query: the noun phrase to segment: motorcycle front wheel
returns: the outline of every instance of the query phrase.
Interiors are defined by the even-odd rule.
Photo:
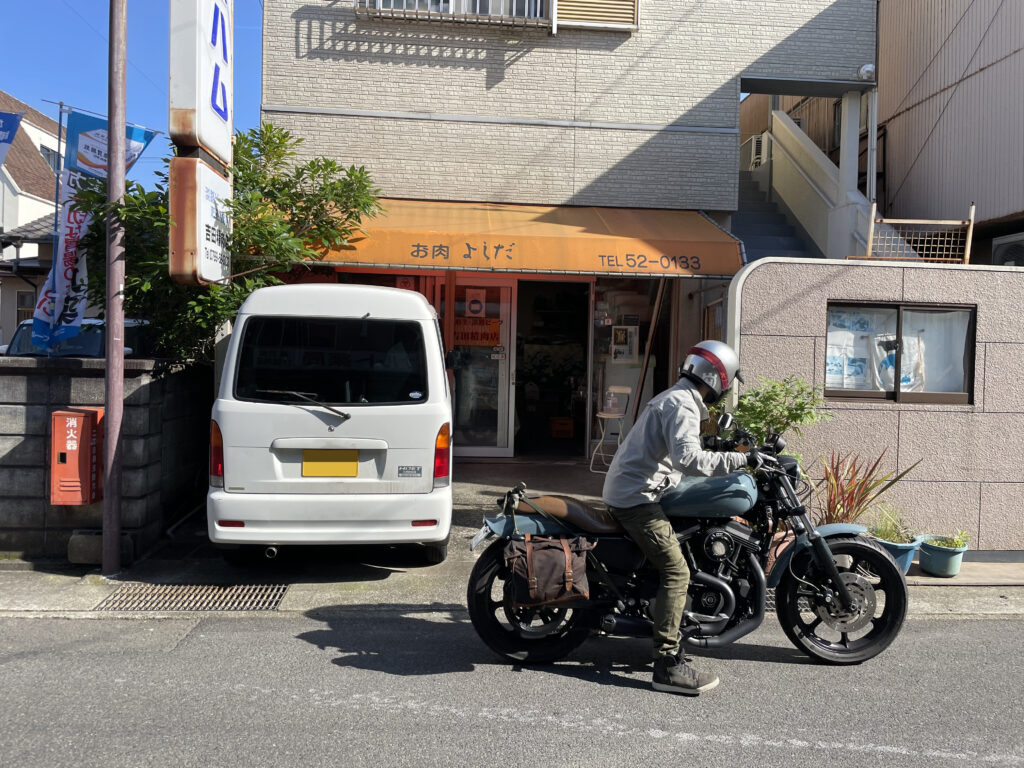
[[[510,575],[504,561],[505,541],[499,540],[491,544],[481,555],[471,572],[467,593],[467,601],[470,618],[475,630],[486,645],[506,660],[521,663],[547,663],[560,659],[582,644],[589,634],[585,603],[516,608],[506,599],[505,584]]]
[[[908,600],[907,586],[902,572],[890,555],[872,540],[858,536],[845,536],[828,539],[841,578],[854,598],[856,605],[852,611],[841,609],[833,589],[832,601],[826,602],[822,588],[827,585],[826,577],[807,549],[798,553],[789,564],[776,590],[776,612],[783,630],[796,647],[813,658],[832,665],[858,664],[877,655],[890,645],[899,633],[906,615]]]

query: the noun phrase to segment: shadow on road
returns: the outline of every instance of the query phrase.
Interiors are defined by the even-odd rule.
[[[338,666],[402,676],[441,675],[457,672],[470,672],[482,666],[506,667],[511,674],[531,670],[599,684],[631,688],[649,688],[650,641],[645,639],[592,637],[561,662],[528,666],[504,662],[484,645],[472,627],[465,605],[432,602],[428,604],[383,604],[339,605],[307,612],[306,616],[324,623],[323,628],[300,634],[299,638],[322,649],[339,652],[332,662]],[[795,649],[757,644],[738,644],[721,649],[700,651],[696,656],[724,660],[746,660],[773,663],[803,664],[812,662]]]

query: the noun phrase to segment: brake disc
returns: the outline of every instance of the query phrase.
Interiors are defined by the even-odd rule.
[[[874,616],[877,603],[877,598],[872,584],[861,575],[850,572],[842,572],[839,577],[845,585],[855,603],[854,611],[846,611],[837,604],[829,605],[818,601],[814,611],[825,624],[836,631],[844,633],[855,632],[868,624]]]

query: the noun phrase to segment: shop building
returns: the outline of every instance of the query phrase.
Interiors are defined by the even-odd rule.
[[[351,2],[264,0],[263,118],[304,139],[300,153],[367,167],[381,191],[385,213],[365,223],[366,235],[325,257],[326,278],[419,289],[439,310],[447,347],[454,352],[456,455],[589,454],[602,426],[596,414],[607,406],[610,385],[630,387],[624,430],[635,408],[672,382],[687,348],[703,337],[724,338],[727,282],[748,260],[743,241],[729,233],[740,201],[739,109],[741,92],[834,94],[852,111],[873,83],[864,79],[865,65],[875,61],[875,0],[818,0],[758,3],[756,19],[746,3],[603,0],[590,3],[505,0],[361,0]],[[856,175],[856,131],[839,161],[843,173]]]

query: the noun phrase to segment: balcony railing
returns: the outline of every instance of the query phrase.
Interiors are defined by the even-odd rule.
[[[439,21],[536,27],[551,27],[549,0],[353,0],[356,16],[429,21]]]

